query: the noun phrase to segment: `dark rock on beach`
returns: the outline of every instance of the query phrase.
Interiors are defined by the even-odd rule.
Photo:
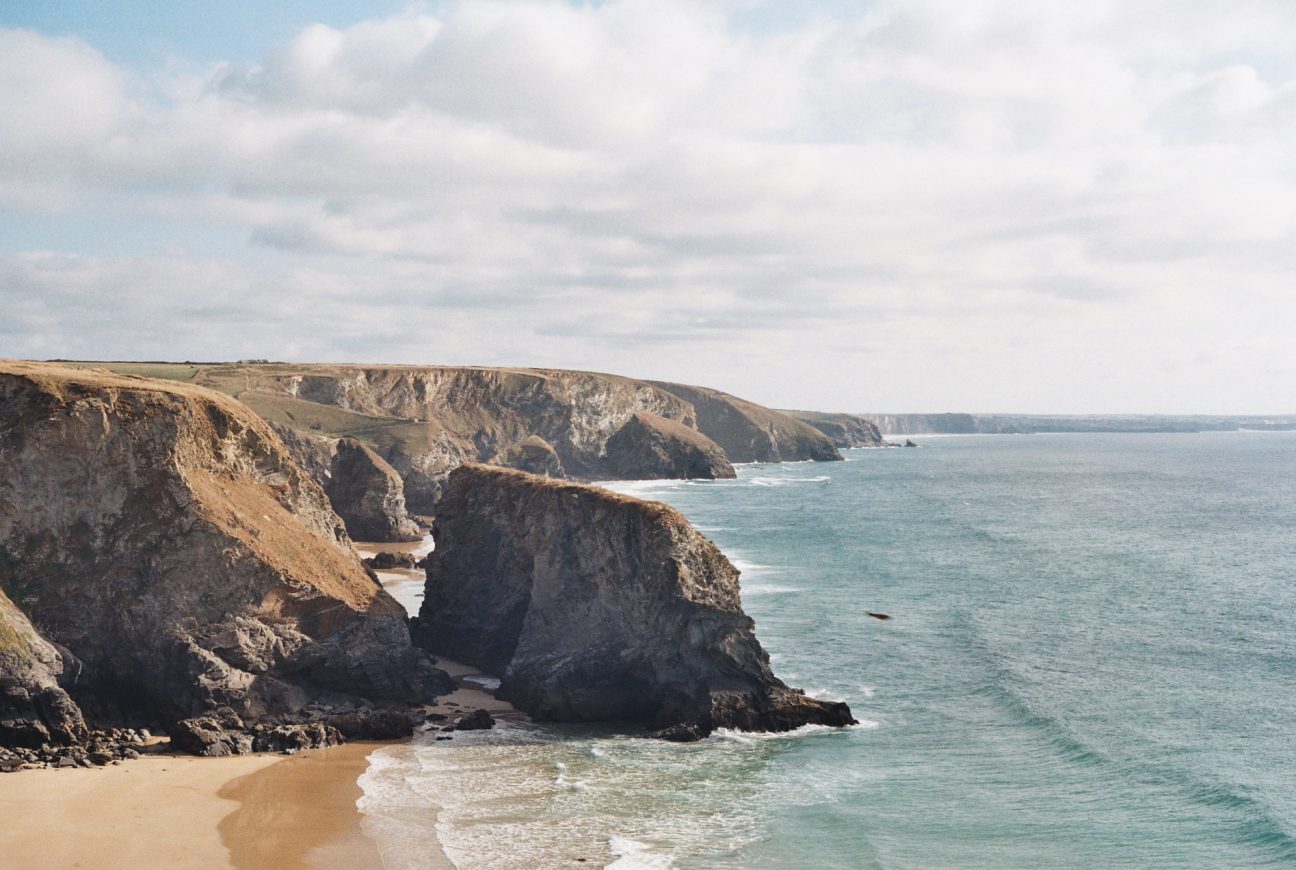
[[[454,730],[462,731],[467,730],[483,730],[492,728],[496,721],[486,709],[478,709],[457,720],[454,726]]]
[[[484,466],[468,465],[453,471],[438,510],[438,547],[428,558],[426,594],[415,629],[416,642],[426,649],[502,676],[498,695],[540,720],[638,720],[675,738],[697,739],[720,727],[781,731],[812,723],[842,726],[853,722],[848,705],[813,699],[777,680],[740,604],[737,569],[673,508],[597,489]]]

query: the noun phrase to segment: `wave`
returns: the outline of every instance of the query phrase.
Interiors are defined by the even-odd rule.
[[[608,847],[616,860],[606,865],[605,870],[666,870],[674,865],[670,856],[654,853],[651,847],[644,843],[626,837],[614,835],[608,838]]]
[[[772,487],[792,485],[800,483],[817,483],[829,481],[831,477],[827,475],[821,475],[812,477],[766,477],[762,476],[749,478],[742,482],[751,486]]]
[[[783,732],[751,732],[725,728],[716,729],[706,740],[717,743],[750,744],[763,741],[795,740],[799,739],[824,736],[852,731],[864,731],[878,729],[882,723],[874,720],[861,719],[856,724],[847,726],[835,726],[815,724],[808,724],[792,730]]]
[[[1267,851],[1277,860],[1296,861],[1296,838],[1263,800],[1248,794],[1245,786],[1220,780],[1165,764],[1138,758],[1121,758],[1106,753],[1076,734],[1062,718],[1038,709],[1016,686],[1020,679],[1007,668],[971,618],[962,613],[957,623],[991,675],[990,680],[974,691],[990,698],[1024,726],[1042,737],[1063,760],[1082,766],[1107,767],[1123,779],[1148,782],[1167,788],[1198,805],[1235,814],[1238,842]]]

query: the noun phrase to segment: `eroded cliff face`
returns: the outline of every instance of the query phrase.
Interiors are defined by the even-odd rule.
[[[389,464],[369,448],[352,438],[343,438],[338,442],[326,488],[326,492],[333,507],[342,518],[351,537],[363,541],[392,542],[421,540],[423,534],[407,511],[401,478]]]
[[[606,448],[606,466],[610,479],[731,479],[737,475],[724,452],[716,443],[695,430],[651,414],[636,413],[608,440]]]
[[[410,644],[402,608],[365,573],[323,491],[294,461],[265,422],[226,396],[191,386],[39,364],[0,362],[0,588],[46,639],[71,652],[83,665],[70,693],[90,718],[125,722],[141,717],[170,722],[222,707],[248,718],[294,714],[313,701],[421,701],[437,687],[439,674]]]
[[[785,413],[813,427],[825,435],[839,448],[865,448],[890,446],[882,436],[877,425],[865,418],[855,415],[843,413],[830,413],[806,411],[785,411]]]
[[[728,461],[781,461],[841,458],[825,435],[787,416],[716,391],[648,382],[611,375],[560,370],[441,367],[291,365],[223,365],[203,368],[197,381],[235,396],[268,420],[306,434],[311,441],[352,435],[371,447],[400,473],[410,510],[428,515],[449,470],[465,462],[491,462],[543,474],[589,480],[634,476],[673,476],[681,469],[692,469],[698,477],[728,476]],[[638,415],[665,422],[639,441],[649,448],[641,458],[609,451],[609,441]],[[662,438],[671,423],[698,435],[672,433]]]
[[[651,383],[691,403],[696,412],[698,429],[722,447],[730,460],[736,463],[806,461],[833,461],[843,459],[828,437],[813,427],[788,415],[709,388],[662,382]]]
[[[537,718],[556,721],[638,719],[676,738],[694,739],[720,727],[780,731],[811,723],[843,725],[853,722],[847,705],[812,699],[777,680],[740,604],[738,572],[712,543],[692,529],[682,515],[665,505],[628,498],[603,490],[486,466],[466,465],[452,472],[437,514],[437,548],[428,560],[425,597],[415,629],[415,642],[435,652],[488,669],[502,677],[501,695]]]
[[[60,685],[60,679],[76,680],[79,663],[67,660],[59,650],[38,634],[24,614],[0,590],[0,746],[19,746],[36,748],[44,744],[68,744],[76,742],[86,731],[81,712]]]

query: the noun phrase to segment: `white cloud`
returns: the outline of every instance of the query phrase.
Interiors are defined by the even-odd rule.
[[[1296,132],[1296,70],[1285,51],[1296,39],[1296,11],[1288,4],[880,2],[855,20],[822,15],[775,33],[744,30],[719,5],[631,0],[594,5],[463,0],[437,18],[417,11],[340,30],[314,24],[261,63],[182,71],[123,70],[80,41],[0,30],[0,212],[54,228],[36,249],[0,249],[0,354],[248,357],[567,364],[707,382],[774,403],[846,408],[1101,410],[1281,409],[1289,400],[1277,379],[1296,365],[1288,343],[1296,188],[1287,147]]]

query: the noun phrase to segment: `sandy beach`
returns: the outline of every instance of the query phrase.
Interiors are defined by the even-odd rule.
[[[367,768],[369,754],[387,744],[356,743],[305,752],[289,757],[271,753],[220,759],[160,754],[106,767],[24,771],[0,777],[0,861],[5,867],[58,868],[236,868],[242,870],[269,868],[382,868],[379,846],[365,834],[356,801],[363,793],[357,781]],[[481,707],[502,719],[526,718],[491,693],[492,681],[473,667],[442,659],[437,663],[454,677],[460,688],[426,708],[448,722]],[[419,571],[382,572],[384,586],[402,592],[407,606],[417,607],[412,595]],[[443,855],[426,856],[423,867],[453,868]],[[394,545],[359,545],[364,556]]]
[[[361,792],[356,781],[374,744],[353,744],[291,756],[261,755],[212,759],[159,755],[103,768],[30,771],[7,775],[0,783],[0,812],[7,822],[0,830],[0,852],[6,866],[51,868],[102,867],[163,868],[382,867],[375,845],[364,835],[355,801]]]

